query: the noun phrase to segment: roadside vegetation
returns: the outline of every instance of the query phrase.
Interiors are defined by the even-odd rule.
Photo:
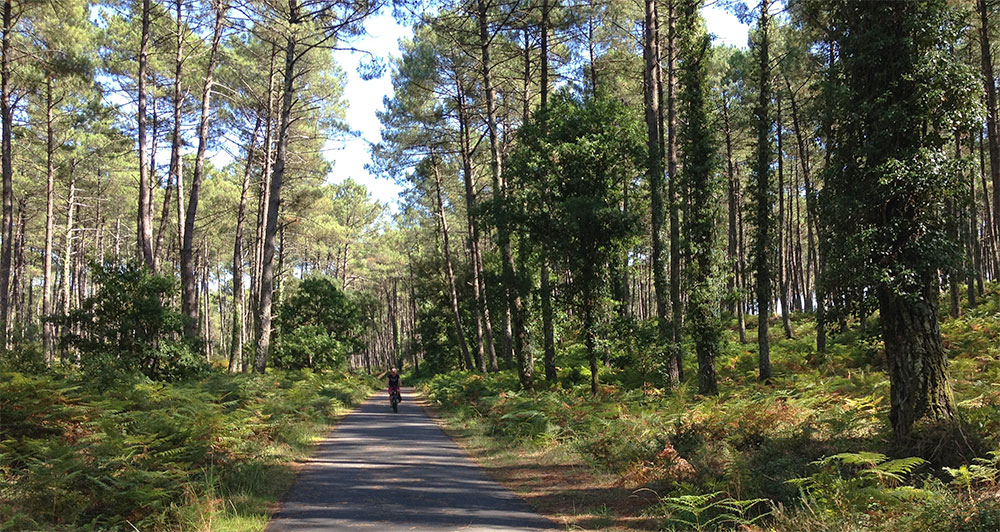
[[[274,504],[294,480],[294,461],[307,458],[313,443],[346,409],[365,399],[372,388],[371,380],[341,372],[317,372],[303,370],[232,376],[217,372],[200,379],[174,383],[147,380],[98,390],[79,375],[54,372],[38,375],[0,373],[0,409],[3,413],[0,446],[0,530],[68,531],[73,530],[181,530],[249,532],[263,529]]]
[[[264,374],[230,374],[197,355],[197,347],[180,335],[184,319],[168,302],[176,294],[171,280],[130,263],[109,263],[91,266],[99,290],[70,314],[52,318],[67,327],[58,361],[46,367],[40,344],[23,343],[0,362],[0,530],[60,531],[181,530],[249,532],[262,529],[277,501],[294,479],[294,462],[307,457],[314,442],[344,412],[366,398],[378,383],[368,376],[347,371],[345,342],[349,345],[353,306],[322,277],[306,282],[310,293],[294,293],[280,309],[277,367]],[[328,316],[338,314],[335,325]]]
[[[784,339],[780,321],[771,324],[773,375],[770,385],[757,382],[755,343],[739,344],[734,332],[718,361],[719,395],[697,395],[694,375],[672,390],[654,384],[662,378],[655,371],[647,372],[614,349],[601,369],[602,388],[592,396],[584,347],[571,343],[560,347],[579,356],[562,360],[555,383],[539,383],[536,393],[519,391],[515,372],[484,375],[465,372],[442,373],[421,384],[455,434],[475,450],[487,468],[524,471],[498,475],[541,509],[569,526],[606,530],[914,531],[980,532],[1000,529],[1000,352],[998,348],[1000,296],[993,288],[986,299],[959,318],[947,318],[941,323],[960,422],[956,439],[938,425],[926,424],[904,446],[894,442],[888,419],[889,386],[875,318],[869,318],[866,333],[854,323],[849,331],[834,335],[825,356],[816,355],[813,321],[804,313],[791,316],[795,339]],[[533,482],[532,471],[551,473],[554,468],[562,473],[546,475],[548,490]],[[633,499],[630,505],[614,501],[624,495]],[[589,484],[604,489],[584,491]]]

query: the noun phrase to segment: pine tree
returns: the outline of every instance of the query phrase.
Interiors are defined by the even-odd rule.
[[[718,237],[719,216],[717,198],[721,189],[716,140],[709,107],[708,69],[712,56],[711,39],[704,29],[699,12],[700,2],[691,2],[681,8],[679,20],[682,29],[680,41],[680,94],[681,127],[679,137],[682,156],[681,165],[685,189],[689,191],[691,205],[686,244],[692,262],[688,276],[688,285],[691,291],[688,307],[689,321],[697,355],[699,393],[713,395],[717,393],[717,387],[714,361],[721,348],[722,338],[722,325],[720,317]]]
[[[947,360],[938,325],[939,271],[948,271],[956,244],[948,235],[945,204],[961,190],[961,166],[948,158],[947,145],[954,126],[966,120],[965,110],[974,107],[973,77],[967,66],[950,58],[949,49],[963,26],[945,0],[922,2],[837,2],[832,7],[832,28],[839,55],[828,80],[829,114],[837,126],[821,199],[823,234],[829,253],[830,280],[844,293],[872,289],[878,301],[891,387],[891,422],[896,438],[908,437],[916,421],[926,417],[944,421],[954,418],[954,403],[946,369]]]

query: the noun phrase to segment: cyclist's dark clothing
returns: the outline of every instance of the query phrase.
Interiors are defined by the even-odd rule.
[[[388,386],[391,388],[400,388],[400,378],[399,374],[395,375],[390,374],[388,377]]]

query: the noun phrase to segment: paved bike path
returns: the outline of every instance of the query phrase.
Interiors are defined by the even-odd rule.
[[[423,408],[416,404],[412,390],[404,389],[398,414],[392,412],[385,394],[377,394],[343,419],[332,433],[321,442],[317,451],[303,469],[265,532],[323,532],[344,530],[415,531],[529,532],[555,529],[553,523],[536,514],[526,503],[487,475],[458,445],[438,427]]]

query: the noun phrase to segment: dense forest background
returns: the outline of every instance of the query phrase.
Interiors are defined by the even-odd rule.
[[[1000,272],[1000,132],[995,71],[1000,5],[991,0],[887,2],[794,0],[720,3],[752,26],[747,49],[714,45],[701,16],[702,0],[593,1],[495,0],[384,3],[377,0],[48,0],[6,0],[2,6],[2,218],[0,222],[0,369],[45,379],[72,378],[103,393],[124,386],[190,382],[280,369],[377,373],[395,365],[419,380],[458,371],[517,377],[484,381],[513,392],[585,389],[595,403],[618,391],[713,401],[753,385],[782,387],[791,373],[871,370],[889,377],[878,416],[886,451],[934,438],[944,443],[924,458],[937,466],[958,467],[941,448],[972,464],[994,446],[998,417],[965,413],[976,390],[996,405],[996,379],[956,392],[949,365],[957,322],[996,332],[996,280]],[[383,140],[372,147],[372,171],[406,186],[398,210],[374,200],[365,188],[330,166],[325,144],[353,134],[345,120],[344,73],[331,52],[353,48],[371,14],[389,10],[414,31],[397,59],[370,56],[364,75],[390,75],[395,91],[380,114]],[[968,356],[997,362],[993,336]],[[9,441],[33,435],[23,411]],[[29,464],[12,458],[0,470],[24,476]],[[918,464],[908,463],[878,473],[901,478]],[[28,395],[30,388],[8,374],[5,387]],[[8,412],[25,408],[21,396],[0,402]]]

